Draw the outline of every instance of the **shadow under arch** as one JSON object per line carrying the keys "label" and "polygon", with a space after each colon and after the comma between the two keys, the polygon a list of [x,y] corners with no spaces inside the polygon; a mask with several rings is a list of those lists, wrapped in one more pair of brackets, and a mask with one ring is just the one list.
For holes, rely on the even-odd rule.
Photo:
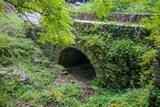
{"label": "shadow under arch", "polygon": [[93,77],[96,77],[96,74],[94,69],[91,63],[90,62],[90,61],[84,53],[77,49],[72,47],[68,47],[64,49],[60,52],[58,60],[58,63],[63,66],[67,68],[69,72],[70,73],[75,76],[79,78],[75,78],[82,81],[87,81],[93,79]]}

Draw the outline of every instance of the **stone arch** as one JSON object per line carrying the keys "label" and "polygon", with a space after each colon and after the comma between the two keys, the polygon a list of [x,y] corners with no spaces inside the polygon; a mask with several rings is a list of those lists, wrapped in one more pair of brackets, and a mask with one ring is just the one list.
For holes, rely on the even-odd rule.
{"label": "stone arch", "polygon": [[94,77],[96,77],[96,75],[95,70],[90,61],[88,57],[80,50],[74,47],[67,47],[63,49],[62,49],[60,53],[59,52],[58,63],[61,65],[65,67],[70,70],[71,70],[71,72],[72,74],[80,77],[81,78],[90,80],[91,79]]}

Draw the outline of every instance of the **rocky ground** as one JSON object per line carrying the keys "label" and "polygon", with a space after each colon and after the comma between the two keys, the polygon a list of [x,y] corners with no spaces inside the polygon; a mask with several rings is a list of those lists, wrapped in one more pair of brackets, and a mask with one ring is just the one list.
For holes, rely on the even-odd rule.
{"label": "rocky ground", "polygon": [[82,99],[83,100],[87,99],[89,96],[95,94],[98,88],[99,87],[89,87],[91,86],[87,85],[87,81],[88,83],[95,75],[92,68],[90,64],[83,64],[79,65],[76,66],[72,67],[71,67],[67,69],[65,68],[61,69],[60,73],[59,74],[55,80],[54,82],[58,84],[72,83],[73,85],[75,82],[79,82],[80,84],[79,88],[81,89]]}

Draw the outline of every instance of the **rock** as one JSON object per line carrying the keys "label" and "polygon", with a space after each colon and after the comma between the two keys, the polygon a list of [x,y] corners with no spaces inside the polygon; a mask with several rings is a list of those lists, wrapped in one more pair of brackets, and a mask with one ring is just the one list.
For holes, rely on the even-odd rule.
{"label": "rock", "polygon": [[54,66],[54,69],[61,74],[62,72],[67,71],[67,68],[66,68],[62,66],[57,64],[57,65]]}
{"label": "rock", "polygon": [[7,72],[5,71],[0,71],[0,76],[3,76],[7,74]]}
{"label": "rock", "polygon": [[97,86],[92,86],[91,88],[96,91],[100,88]]}
{"label": "rock", "polygon": [[33,82],[33,80],[32,76],[26,73],[26,71],[20,69],[16,69],[16,70],[11,71],[13,72],[0,71],[0,76],[9,76],[10,78],[14,80],[18,75],[18,78],[19,82],[26,83],[24,84],[29,84]]}
{"label": "rock", "polygon": [[68,75],[68,71],[64,71],[59,73],[62,75]]}
{"label": "rock", "polygon": [[14,70],[12,74],[12,76],[17,76],[18,74],[19,78],[19,81],[26,84],[29,84],[33,82],[33,80],[32,76],[26,73],[26,71],[18,69],[16,70]]}

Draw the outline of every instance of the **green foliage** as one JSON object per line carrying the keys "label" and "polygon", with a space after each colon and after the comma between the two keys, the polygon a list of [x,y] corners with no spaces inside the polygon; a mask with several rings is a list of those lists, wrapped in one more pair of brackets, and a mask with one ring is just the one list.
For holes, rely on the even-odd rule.
{"label": "green foliage", "polygon": [[158,107],[159,104],[160,106],[160,89],[158,87],[154,86],[152,90],[152,91],[157,97],[156,103]]}
{"label": "green foliage", "polygon": [[[98,72],[103,72],[103,77],[99,80],[93,82],[100,87],[104,87],[113,84],[113,86],[117,86],[118,85],[122,87],[134,86],[138,86],[143,84],[148,83],[152,80],[153,75],[154,56],[150,56],[151,54],[155,56],[156,52],[148,41],[146,41],[145,36],[149,35],[148,31],[140,27],[120,26],[112,24],[108,25],[104,25],[102,26],[100,25],[95,27],[95,26],[88,25],[82,24],[84,25],[78,25],[74,27],[79,31],[75,33],[79,35],[77,36],[84,41],[82,43],[84,44],[88,54],[91,56],[91,62],[96,69],[98,69]],[[149,56],[147,61],[146,57]],[[149,54],[150,51],[154,51],[150,53]],[[146,71],[149,73],[144,73]]]}
{"label": "green foliage", "polygon": [[[140,32],[132,33],[135,31],[129,27],[122,28],[113,26],[111,26],[112,29],[108,28],[105,26],[103,30],[104,32],[96,32],[101,29],[99,27],[92,29],[86,30],[83,26],[83,32],[79,35],[89,34],[82,37],[84,44],[89,51],[91,56],[94,55],[97,59],[93,61],[97,68],[103,69],[104,73],[104,77],[93,81],[89,84],[93,85],[97,85],[101,87],[108,86],[110,88],[102,89],[100,88],[96,94],[90,96],[85,102],[81,101],[81,89],[79,86],[80,84],[76,82],[74,83],[70,83],[58,84],[54,83],[54,80],[57,75],[58,70],[53,68],[54,60],[51,61],[46,55],[46,53],[35,43],[30,39],[25,36],[25,28],[20,24],[16,24],[11,21],[12,26],[7,26],[7,29],[0,33],[0,56],[1,54],[0,63],[0,70],[4,70],[10,72],[17,68],[24,70],[33,77],[33,82],[30,84],[23,84],[19,81],[19,77],[12,78],[8,76],[4,76],[0,77],[0,94],[1,92],[0,101],[0,106],[4,107],[8,107],[12,106],[14,107],[25,106],[49,106],[50,103],[57,107],[110,107],[114,106],[119,107],[148,107],[148,94],[151,88],[149,85],[145,87],[137,89],[136,88],[124,90],[115,89],[115,85],[119,84],[123,86],[132,85],[140,81],[146,83],[148,83],[152,77],[152,69],[154,61],[154,56],[156,52],[144,39]],[[29,6],[30,1],[19,1],[17,2],[12,0],[16,5]],[[43,6],[35,4],[31,4],[35,9],[43,7]],[[45,17],[43,22],[47,21],[44,26],[51,27],[46,25],[49,23],[48,18]],[[58,22],[53,21],[56,27]],[[156,89],[158,95],[159,97],[159,89]],[[22,8],[18,8],[18,10],[20,13]],[[48,7],[44,13],[48,13]],[[30,9],[25,9],[25,11],[30,11]],[[46,36],[47,39],[53,39],[49,37]],[[44,2],[49,4],[48,0]],[[60,42],[59,38],[56,43]],[[55,13],[58,13],[58,9]],[[8,29],[13,29],[9,31]],[[50,3],[53,5],[53,2]],[[49,28],[50,30],[53,28]]]}
{"label": "green foliage", "polygon": [[[113,104],[111,103],[117,103],[121,105],[123,107],[148,107],[148,94],[145,94],[150,92],[150,88],[148,86],[147,88],[137,89],[138,90],[134,89],[132,91],[128,90],[129,91],[125,94],[120,97],[122,98],[117,97],[116,99],[116,97],[109,102],[109,103]],[[134,101],[134,102],[131,101],[135,100]],[[137,99],[134,99],[135,98]]]}
{"label": "green foliage", "polygon": [[[104,74],[104,76],[100,78],[95,78],[87,83],[89,84],[89,85],[94,87],[94,86],[98,87],[96,86],[101,87],[103,88],[104,87],[107,87],[105,86],[109,84],[106,84],[106,80],[105,82],[106,78]],[[115,84],[114,84],[110,87],[112,87],[112,86],[117,87],[113,85],[117,85]]]}
{"label": "green foliage", "polygon": [[113,6],[112,4],[112,0],[106,0],[108,1],[104,0],[94,0],[92,3],[93,6],[91,8],[93,9],[94,13],[97,13],[95,14],[99,17],[103,16],[107,13],[110,12]]}
{"label": "green foliage", "polygon": [[[48,85],[54,83],[52,82],[57,75],[57,71],[53,69],[48,70],[48,67],[54,66],[54,62],[50,62],[45,55],[42,54],[43,52],[40,48],[35,45],[30,39],[15,38],[7,37],[10,41],[6,43],[10,45],[9,46],[4,48],[0,48],[1,52],[1,61],[0,62],[2,66],[1,66],[0,70],[11,72],[16,69],[20,69],[24,70],[33,77],[33,83],[29,85],[22,84],[19,80],[18,76],[17,79],[9,77],[3,76],[0,79],[1,84],[0,87],[1,94],[0,99],[0,106],[20,106],[24,104],[25,102],[29,103],[29,105],[33,106],[42,105],[42,102],[47,100],[48,96],[52,96],[45,93],[43,95],[43,89]],[[54,74],[51,72],[55,72]],[[6,40],[6,35],[5,38]],[[10,64],[7,63],[12,63]],[[11,104],[14,103],[13,105]]]}
{"label": "green foliage", "polygon": [[155,57],[157,55],[157,51],[154,49],[150,49],[152,50],[147,51],[141,56],[142,60],[141,64],[139,64],[143,67],[142,70],[143,72],[141,74],[141,83],[145,84],[151,82],[150,80],[152,80],[153,76],[154,68],[156,60]]}
{"label": "green foliage", "polygon": [[[32,49],[28,46],[31,44],[33,44],[32,42],[24,39],[21,37],[25,37],[25,28],[23,26],[23,21],[18,18],[13,14],[8,14],[10,15],[6,16],[12,19],[1,18],[0,21],[0,26],[1,30],[0,37],[0,56],[1,54],[0,62],[0,66],[7,66],[11,64],[16,63],[16,62],[18,58],[22,58],[22,55],[26,56],[30,54],[28,53],[27,53],[23,50],[27,49],[25,50],[30,50],[30,53]],[[19,37],[21,39],[13,38],[15,37]]]}
{"label": "green foliage", "polygon": [[132,13],[147,12],[154,12],[156,9],[158,13],[159,9],[160,2],[159,1],[147,0],[113,0],[113,3],[114,7],[112,8],[112,12],[127,12]]}
{"label": "green foliage", "polygon": [[[26,32],[21,32],[21,30],[17,31],[12,36],[10,35],[9,34],[7,30],[3,30],[5,31],[0,35],[0,56],[1,54],[0,62],[1,68],[0,66],[0,71],[3,71],[12,72],[16,69],[25,70],[28,75],[31,75],[32,79],[33,79],[31,84],[25,84],[21,82],[20,81],[20,77],[18,76],[12,78],[12,77],[6,75],[0,77],[0,94],[1,92],[0,101],[0,106],[4,107],[8,106],[9,107],[19,107],[28,105],[29,106],[43,106],[52,99],[54,99],[52,103],[58,106],[56,107],[63,107],[61,106],[67,107],[64,105],[73,105],[71,106],[77,105],[77,100],[80,96],[80,90],[78,86],[76,85],[69,84],[65,84],[61,86],[54,84],[54,80],[58,74],[58,69],[54,68],[55,62],[54,64],[54,60],[51,61],[45,54],[44,50],[30,39],[25,36],[22,36]],[[52,94],[56,92],[56,90],[62,93],[64,98],[65,99],[60,99],[54,95]],[[17,32],[21,36],[17,36],[15,35]],[[20,25],[15,24],[15,28]],[[23,29],[23,25],[22,27],[18,27]],[[10,27],[7,28],[10,29]],[[13,23],[12,21],[11,24]]]}
{"label": "green foliage", "polygon": [[[159,40],[160,32],[160,19],[159,14],[155,14],[149,18],[143,18],[142,21],[141,21],[146,28],[151,31],[149,38],[148,36],[147,39],[151,42],[152,42],[155,47],[158,47],[160,44],[160,38]],[[149,65],[150,64],[150,65],[155,64],[155,58],[157,54],[158,53],[154,50],[150,50],[152,51],[146,52],[142,58],[145,59],[143,64],[145,65]],[[152,103],[156,103],[157,107],[160,105],[160,95],[159,88],[155,86],[154,89],[153,93],[154,91],[154,93],[157,97],[157,101],[156,101]],[[150,76],[151,72],[152,69],[149,69],[144,72],[147,76],[149,74]],[[154,13],[159,12],[159,7],[156,7],[155,5],[154,12],[156,12]],[[148,80],[148,76],[144,77],[143,78],[145,79],[142,79],[146,81]],[[160,2],[159,1],[154,3],[156,3],[156,5],[160,5]],[[147,62],[150,60],[152,62],[154,63],[146,63]],[[149,58],[146,58],[147,57]]]}
{"label": "green foliage", "polygon": [[69,10],[72,12],[83,12],[92,13],[93,11],[92,7],[92,3],[88,2],[90,3],[86,2],[88,3],[83,4],[79,7],[69,7]]}
{"label": "green foliage", "polygon": [[[129,84],[133,84],[138,81],[140,77],[139,76],[140,71],[141,73],[141,69],[139,64],[141,60],[141,59],[138,57],[142,55],[144,51],[148,50],[149,47],[143,44],[137,44],[133,43],[133,41],[125,39],[121,39],[123,40],[115,40],[111,43],[110,48],[109,50],[106,50],[106,54],[107,54],[105,58],[110,62],[118,66],[114,69],[116,70],[112,75],[109,76],[116,78],[115,80],[126,81],[130,82],[129,83]],[[107,72],[107,77],[109,77],[108,73]],[[118,72],[116,69],[116,68],[118,68]]]}
{"label": "green foliage", "polygon": [[81,92],[79,86],[77,86],[81,84],[78,84],[78,82],[74,84],[69,83],[61,84],[62,85],[57,85],[55,84],[53,88],[53,86],[49,86],[52,90],[57,91],[58,91],[63,94],[63,98],[57,102],[57,103],[56,107],[66,107],[66,106],[70,107],[74,107],[79,105],[80,103],[80,101],[78,100],[81,96]]}
{"label": "green foliage", "polygon": [[113,6],[112,4],[112,0],[108,0],[107,2],[104,0],[92,0],[88,2],[84,4],[83,4],[79,7],[72,7],[71,6],[70,11],[77,12],[83,12],[94,13],[98,16],[97,17],[101,18],[100,17],[104,16],[109,12],[110,12]]}
{"label": "green foliage", "polygon": [[[16,69],[24,70],[29,75],[31,75],[32,79],[32,84],[24,84],[20,82],[20,77],[18,76],[14,77],[8,76],[7,75],[3,76],[1,74],[0,81],[1,85],[0,86],[0,94],[1,92],[0,101],[0,106],[4,107],[7,106],[7,107],[26,106],[25,104],[27,103],[31,106],[40,106],[44,103],[41,102],[48,100],[47,99],[50,95],[46,93],[42,94],[43,90],[47,85],[52,84],[52,82],[56,76],[57,74],[56,69],[48,69],[48,67],[52,68],[54,64],[54,60],[50,61],[50,59],[46,56],[45,55],[43,50],[35,43],[30,39],[26,37],[26,32],[24,32],[28,29],[26,28],[21,24],[24,22],[14,17],[16,15],[10,15],[10,17],[12,16],[16,19],[8,19],[10,20],[5,19],[1,19],[0,24],[6,26],[8,22],[12,26],[7,26],[7,29],[3,29],[3,32],[0,33],[0,71],[3,71],[12,72]],[[7,30],[10,29],[12,30]],[[18,30],[13,30],[16,29]],[[8,33],[11,32],[13,33]],[[54,74],[52,73],[55,72]]]}
{"label": "green foliage", "polygon": [[[140,73],[142,73],[144,68],[147,70],[154,65],[148,64],[140,64],[143,62],[141,56],[147,51],[152,50],[152,48],[146,44],[144,43],[135,43],[133,40],[129,39],[125,39],[122,37],[121,37],[117,39],[113,37],[111,37],[108,33],[108,36],[94,35],[86,35],[83,37],[82,38],[84,41],[85,45],[88,50],[90,50],[94,57],[95,55],[96,57],[95,61],[96,60],[99,62],[93,61],[94,65],[99,68],[102,68],[105,75],[105,79],[106,81],[105,85],[110,84],[108,83],[120,84],[125,87],[129,85],[138,85],[138,83],[140,80]],[[150,60],[145,59],[145,55],[144,54],[143,58],[146,62],[147,63],[153,63],[153,58],[152,56]],[[152,73],[148,76],[151,78],[147,79],[150,81],[152,77]],[[99,84],[103,86],[104,86],[104,82],[103,84]]]}
{"label": "green foliage", "polygon": [[117,0],[113,0],[113,3],[114,7],[112,8],[112,12],[126,12],[133,13],[146,12],[150,13],[151,12],[158,12],[160,10],[159,5],[160,7],[160,2],[157,0],[156,1],[152,0],[120,0],[122,1]]}
{"label": "green foliage", "polygon": [[[44,27],[43,28],[43,32],[39,33],[41,35],[39,39],[42,43],[49,42],[50,42],[53,44],[59,44],[57,43],[64,45],[68,45],[73,43],[73,36],[71,32],[71,27],[72,21],[68,14],[67,6],[64,1],[65,0],[56,1],[58,0],[42,0],[44,1],[30,0],[27,1],[23,0],[22,1],[16,0],[4,0],[4,2],[8,2],[15,6],[18,13],[23,15],[26,11],[28,13],[32,13],[36,12],[41,14],[41,17],[39,21],[40,26]],[[1,6],[0,8],[2,8]]]}
{"label": "green foliage", "polygon": [[5,17],[0,18],[0,28],[1,34],[6,34],[13,37],[13,36],[16,37],[25,37],[26,29],[26,27],[24,27],[29,25],[25,24],[23,20],[19,18],[18,17],[18,16],[13,13],[5,15],[9,18],[3,18]]}
{"label": "green foliage", "polygon": [[160,10],[160,1],[156,0],[92,0],[92,1],[85,4],[80,7],[79,7],[75,9],[73,9],[73,11],[82,12],[86,12],[95,13],[98,17],[102,17],[107,19],[106,16],[107,16],[109,12],[116,12],[123,13],[121,12],[128,13],[146,13],[146,12],[150,13],[154,12],[152,13],[158,13]]}
{"label": "green foliage", "polygon": [[[4,9],[0,8],[0,15],[4,14],[3,10]],[[4,6],[3,5],[2,1],[0,1],[0,7]]]}
{"label": "green foliage", "polygon": [[94,95],[90,97],[89,98],[86,102],[86,103],[81,105],[80,107],[116,107],[112,105],[117,105],[117,107],[148,107],[148,95],[150,94],[146,94],[150,92],[150,90],[151,86],[148,86],[144,88],[134,89],[129,89],[121,91],[118,91],[114,89],[110,88],[100,90]]}
{"label": "green foliage", "polygon": [[156,15],[152,16],[148,19],[149,18],[144,18],[142,19],[142,23],[143,23],[145,27],[151,31],[151,35],[146,39],[148,39],[153,42],[155,46],[159,46],[160,44],[160,38],[159,40],[160,32],[160,18],[158,14],[154,14]]}

